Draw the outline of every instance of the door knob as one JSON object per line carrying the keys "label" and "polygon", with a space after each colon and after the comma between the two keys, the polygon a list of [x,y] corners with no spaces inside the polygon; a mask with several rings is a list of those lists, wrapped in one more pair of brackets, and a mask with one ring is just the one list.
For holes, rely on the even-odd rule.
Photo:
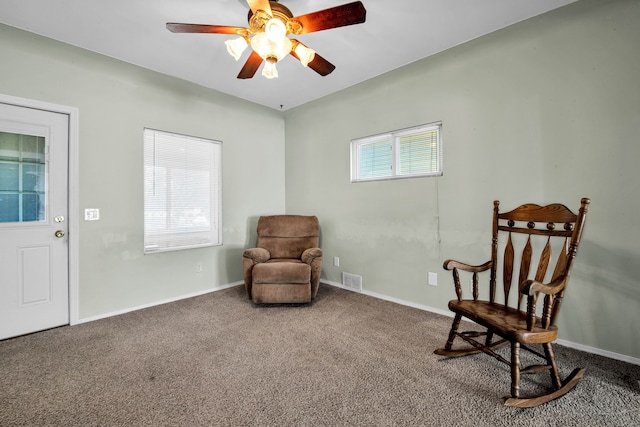
{"label": "door knob", "polygon": [[59,238],[63,237],[65,234],[66,233],[62,230],[58,230],[55,232],[55,236]]}

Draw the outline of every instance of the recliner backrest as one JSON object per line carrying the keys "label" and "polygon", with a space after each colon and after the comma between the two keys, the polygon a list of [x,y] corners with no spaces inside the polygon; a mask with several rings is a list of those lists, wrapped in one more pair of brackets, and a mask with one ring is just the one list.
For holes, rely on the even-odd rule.
{"label": "recliner backrest", "polygon": [[263,248],[269,251],[272,259],[276,258],[299,259],[304,251],[309,248],[315,248],[319,246],[319,222],[317,216],[287,215],[275,215],[271,216],[261,216],[259,219],[257,229],[258,238],[257,247]]}

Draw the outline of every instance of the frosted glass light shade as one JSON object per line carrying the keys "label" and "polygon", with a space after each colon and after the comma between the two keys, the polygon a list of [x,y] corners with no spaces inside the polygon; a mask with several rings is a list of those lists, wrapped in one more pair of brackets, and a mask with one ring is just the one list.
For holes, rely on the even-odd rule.
{"label": "frosted glass light shade", "polygon": [[247,48],[248,44],[247,40],[243,37],[240,37],[232,40],[228,40],[225,42],[228,51],[230,55],[234,57],[236,61],[239,59],[243,51]]}
{"label": "frosted glass light shade", "polygon": [[286,36],[286,27],[280,19],[272,18],[265,24],[265,33],[270,40],[277,43],[281,39]]}
{"label": "frosted glass light shade", "polygon": [[278,73],[276,67],[276,62],[266,61],[263,67],[262,74],[266,78],[270,79],[278,77]]}
{"label": "frosted glass light shade", "polygon": [[307,66],[315,57],[315,51],[299,43],[298,43],[294,50],[299,59],[303,66]]}

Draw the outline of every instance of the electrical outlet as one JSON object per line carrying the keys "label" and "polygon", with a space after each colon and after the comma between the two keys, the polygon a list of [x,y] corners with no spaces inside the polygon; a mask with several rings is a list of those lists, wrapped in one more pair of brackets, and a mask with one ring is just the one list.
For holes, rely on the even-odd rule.
{"label": "electrical outlet", "polygon": [[340,261],[339,257],[335,256],[333,258],[333,264],[335,267],[339,267],[340,265]]}
{"label": "electrical outlet", "polygon": [[428,274],[428,284],[432,286],[437,286],[437,274],[438,273],[430,272]]}
{"label": "electrical outlet", "polygon": [[203,269],[202,263],[197,263],[195,267],[195,270],[197,273],[201,273]]}

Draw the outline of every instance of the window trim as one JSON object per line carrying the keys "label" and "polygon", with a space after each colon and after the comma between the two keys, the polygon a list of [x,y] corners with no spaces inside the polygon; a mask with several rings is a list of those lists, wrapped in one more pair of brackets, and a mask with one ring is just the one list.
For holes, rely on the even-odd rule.
{"label": "window trim", "polygon": [[[350,177],[352,183],[414,178],[424,177],[443,176],[442,133],[442,121],[425,124],[383,133],[372,135],[351,140],[351,146]],[[437,165],[435,171],[407,174],[399,174],[399,138],[434,130],[437,132],[437,150],[436,157]],[[382,176],[364,177],[360,177],[360,148],[365,145],[386,140],[391,139],[391,148],[392,152],[391,161],[391,174]]]}

